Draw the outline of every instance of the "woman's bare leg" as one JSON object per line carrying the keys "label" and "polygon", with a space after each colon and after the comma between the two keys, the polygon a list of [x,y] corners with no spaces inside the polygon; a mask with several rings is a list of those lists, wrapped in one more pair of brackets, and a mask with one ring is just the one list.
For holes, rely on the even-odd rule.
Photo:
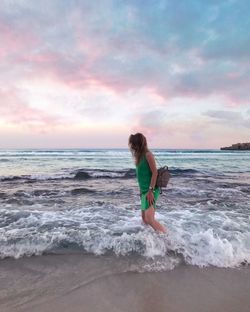
{"label": "woman's bare leg", "polygon": [[166,231],[165,227],[161,225],[158,221],[155,220],[155,210],[153,206],[150,206],[145,212],[145,219],[147,223],[147,224],[151,225],[154,229],[155,230],[164,233],[166,233]]}
{"label": "woman's bare leg", "polygon": [[145,213],[145,211],[141,210],[142,219],[145,224],[148,224],[146,220]]}

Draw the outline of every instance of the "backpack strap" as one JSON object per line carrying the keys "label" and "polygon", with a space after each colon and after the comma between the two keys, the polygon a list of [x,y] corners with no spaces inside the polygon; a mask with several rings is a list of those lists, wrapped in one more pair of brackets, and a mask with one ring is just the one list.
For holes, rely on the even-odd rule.
{"label": "backpack strap", "polygon": [[162,167],[162,165],[159,160],[155,157],[155,159],[157,163],[159,166],[160,167]]}

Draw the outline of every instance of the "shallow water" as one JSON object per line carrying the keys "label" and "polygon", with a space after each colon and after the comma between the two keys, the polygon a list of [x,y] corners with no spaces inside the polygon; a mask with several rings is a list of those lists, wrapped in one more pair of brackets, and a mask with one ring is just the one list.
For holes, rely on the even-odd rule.
{"label": "shallow water", "polygon": [[131,257],[135,255],[141,259],[137,270],[155,271],[171,269],[181,263],[203,266],[232,267],[250,263],[250,152],[245,151],[191,150],[153,150],[155,155],[160,164],[169,166],[172,176],[168,188],[164,190],[157,204],[156,216],[168,229],[168,235],[160,235],[141,223],[139,190],[136,182],[134,165],[129,151],[120,149],[108,150],[97,149],[93,150],[0,150],[0,178],[1,182],[0,199],[0,258],[10,257],[19,258],[25,255],[40,255],[46,253],[71,252],[92,253],[100,255],[110,253],[116,256]]}

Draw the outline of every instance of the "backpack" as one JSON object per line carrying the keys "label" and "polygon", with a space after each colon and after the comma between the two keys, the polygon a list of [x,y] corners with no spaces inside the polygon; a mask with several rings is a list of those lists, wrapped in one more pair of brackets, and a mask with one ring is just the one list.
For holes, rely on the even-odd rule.
{"label": "backpack", "polygon": [[157,170],[158,172],[156,184],[156,186],[160,188],[160,193],[162,193],[162,187],[167,187],[167,185],[171,176],[169,170],[168,171],[168,166],[164,166],[162,167]]}

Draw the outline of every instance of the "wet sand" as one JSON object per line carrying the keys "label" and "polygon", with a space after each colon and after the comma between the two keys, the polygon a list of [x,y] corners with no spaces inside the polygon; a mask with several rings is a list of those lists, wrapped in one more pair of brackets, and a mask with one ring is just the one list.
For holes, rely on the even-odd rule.
{"label": "wet sand", "polygon": [[79,254],[47,255],[36,257],[17,259],[6,259],[0,261],[0,312],[45,312],[49,311],[58,312],[81,312],[124,312],[197,312],[250,312],[250,268],[233,269],[209,268],[200,268],[192,266],[181,265],[170,271],[160,272],[146,272],[142,273],[132,272],[134,258],[117,258],[113,256],[95,256]]}

